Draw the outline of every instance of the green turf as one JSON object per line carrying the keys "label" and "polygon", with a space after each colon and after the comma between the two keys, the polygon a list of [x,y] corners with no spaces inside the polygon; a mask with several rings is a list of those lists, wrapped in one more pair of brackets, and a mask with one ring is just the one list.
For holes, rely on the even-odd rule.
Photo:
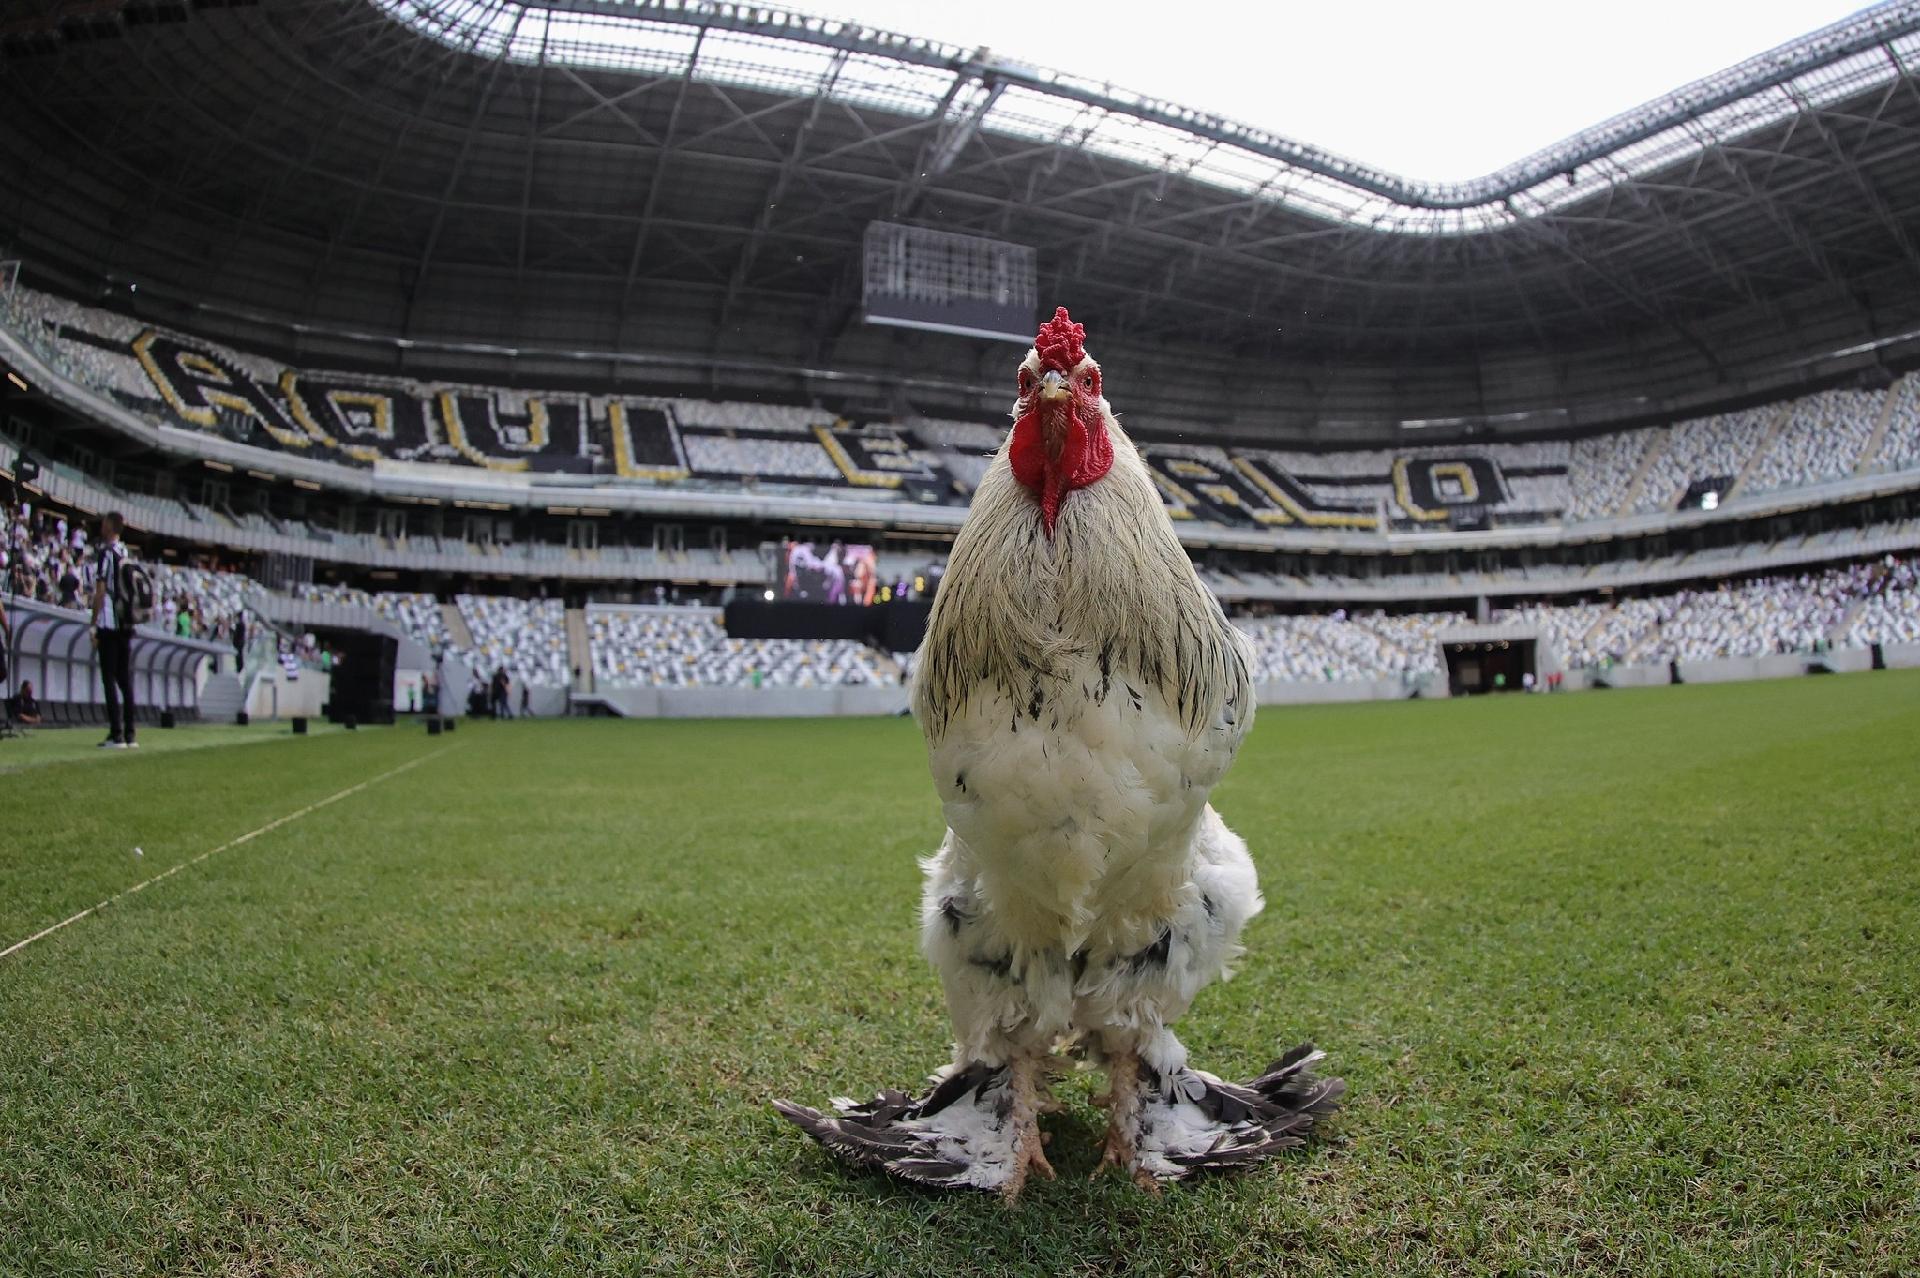
{"label": "green turf", "polygon": [[937,988],[914,950],[915,863],[939,834],[918,736],[908,721],[474,724],[445,739],[412,729],[61,764],[0,776],[0,946],[170,865],[430,751],[449,752],[193,867],[0,963],[0,1274],[678,1273],[1909,1274],[1920,1270],[1920,673],[1570,696],[1267,711],[1217,801],[1253,845],[1269,897],[1238,979],[1206,993],[1182,1027],[1200,1065],[1242,1076],[1300,1037],[1317,1037],[1352,1084],[1350,1109],[1313,1148],[1254,1174],[1147,1197],[1118,1180],[1088,1185],[1097,1119],[1080,1078],[1051,1124],[1060,1182],[1036,1184],[1018,1210],[844,1175],[767,1104],[914,1082],[945,1054]]}
{"label": "green turf", "polygon": [[[137,734],[138,750],[117,753],[98,748],[106,733],[105,726],[75,727],[30,727],[18,738],[0,740],[0,774],[53,763],[74,762],[94,758],[131,759],[158,752],[264,742],[291,738],[291,723],[284,721],[264,722],[244,727],[233,725],[197,725],[172,729],[144,728]],[[320,720],[312,720],[309,735],[323,735],[343,729]]]}

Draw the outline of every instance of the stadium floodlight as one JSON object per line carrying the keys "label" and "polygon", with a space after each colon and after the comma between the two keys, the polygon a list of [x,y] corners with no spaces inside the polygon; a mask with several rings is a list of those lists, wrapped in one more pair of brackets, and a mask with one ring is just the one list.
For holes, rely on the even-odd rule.
{"label": "stadium floodlight", "polygon": [[1711,511],[1717,509],[1721,495],[1716,490],[1708,490],[1702,494],[1700,506],[1703,511]]}

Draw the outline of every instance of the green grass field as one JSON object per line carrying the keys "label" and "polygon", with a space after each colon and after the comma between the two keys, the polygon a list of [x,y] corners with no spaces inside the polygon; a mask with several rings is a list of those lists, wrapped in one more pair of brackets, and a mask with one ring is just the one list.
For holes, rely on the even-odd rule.
{"label": "green grass field", "polygon": [[1145,1196],[1119,1179],[1088,1184],[1099,1118],[1079,1077],[1050,1125],[1060,1181],[1034,1184],[1018,1209],[845,1175],[767,1104],[914,1083],[947,1052],[937,987],[915,951],[916,862],[941,832],[916,729],[909,721],[475,723],[441,739],[410,728],[49,762],[0,774],[0,947],[259,826],[416,759],[424,762],[203,861],[0,962],[0,1274],[694,1273],[1913,1274],[1920,1255],[1920,674],[1887,673],[1749,685],[1266,712],[1216,802],[1254,847],[1269,900],[1238,978],[1205,994],[1182,1027],[1199,1065],[1242,1076],[1297,1039],[1316,1038],[1351,1084],[1350,1107],[1312,1147],[1253,1174]]}

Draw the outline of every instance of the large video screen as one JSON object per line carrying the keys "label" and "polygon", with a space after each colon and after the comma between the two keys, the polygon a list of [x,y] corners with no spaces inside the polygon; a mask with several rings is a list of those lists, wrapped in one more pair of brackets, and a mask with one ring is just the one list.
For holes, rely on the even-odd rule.
{"label": "large video screen", "polygon": [[872,546],[833,542],[823,547],[813,542],[791,541],[785,543],[781,597],[788,600],[839,605],[867,606],[874,602],[879,588],[876,553]]}

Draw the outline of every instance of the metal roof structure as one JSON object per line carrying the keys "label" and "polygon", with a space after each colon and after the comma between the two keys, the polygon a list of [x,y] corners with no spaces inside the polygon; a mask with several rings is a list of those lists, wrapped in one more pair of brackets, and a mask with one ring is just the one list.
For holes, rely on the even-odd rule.
{"label": "metal roof structure", "polygon": [[1120,408],[1151,420],[1305,442],[1347,443],[1423,426],[1439,434],[1561,430],[1647,419],[1908,365],[1920,350],[1920,3],[1887,3],[1663,97],[1476,181],[1415,184],[1290,139],[1133,92],[971,50],[757,5],[668,0],[17,0],[0,26],[0,172],[0,236],[46,281],[110,293],[118,306],[297,361],[539,383],[643,384],[937,409],[1005,400],[1007,348],[971,340],[871,328],[857,322],[861,236],[872,220],[902,221],[1018,242],[1038,251],[1040,296],[1086,320]]}

